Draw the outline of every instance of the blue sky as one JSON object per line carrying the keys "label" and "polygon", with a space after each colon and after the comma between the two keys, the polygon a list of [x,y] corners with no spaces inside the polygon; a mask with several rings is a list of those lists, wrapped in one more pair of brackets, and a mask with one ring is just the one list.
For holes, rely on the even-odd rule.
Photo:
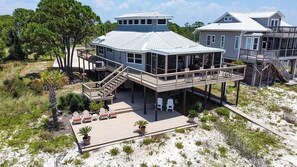
{"label": "blue sky", "polygon": [[[114,22],[114,17],[126,13],[148,11],[161,11],[174,16],[173,21],[183,26],[185,22],[192,23],[196,21],[201,21],[205,23],[213,22],[217,18],[227,11],[245,12],[256,11],[266,11],[279,10],[286,16],[285,21],[293,25],[297,25],[297,0],[215,0],[147,0],[80,0],[83,4],[91,6],[94,12],[98,14],[103,22],[107,20]],[[24,8],[35,9],[39,0],[0,0],[0,14],[11,14],[15,8]]]}

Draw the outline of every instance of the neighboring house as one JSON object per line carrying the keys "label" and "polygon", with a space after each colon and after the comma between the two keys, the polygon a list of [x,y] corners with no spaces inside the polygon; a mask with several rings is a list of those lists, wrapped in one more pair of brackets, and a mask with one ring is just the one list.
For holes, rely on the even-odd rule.
{"label": "neighboring house", "polygon": [[[163,92],[167,92],[182,89],[184,93],[183,113],[185,108],[186,89],[201,85],[205,85],[205,91],[211,90],[210,85],[218,83],[222,83],[222,90],[226,88],[226,81],[234,81],[238,82],[244,78],[244,74],[245,66],[231,65],[222,63],[222,54],[226,50],[212,47],[206,47],[190,40],[169,30],[168,23],[173,17],[164,13],[156,12],[148,12],[144,13],[136,13],[123,15],[115,18],[118,24],[116,30],[110,32],[93,40],[90,44],[96,48],[96,56],[88,54],[88,50],[78,50],[78,55],[79,59],[86,60],[94,66],[100,64],[100,68],[94,68],[98,71],[106,70],[112,73],[102,80],[97,82],[87,83],[83,85],[83,94],[91,100],[103,100],[112,99],[114,91],[124,82],[129,82],[132,89],[132,103],[133,101],[133,82],[142,85],[144,89],[148,88],[155,91],[157,100],[158,93]],[[146,112],[146,107],[143,111]],[[157,120],[157,114],[155,119]]]}
{"label": "neighboring house", "polygon": [[[297,27],[292,26],[283,21],[284,16],[279,10],[274,12],[237,13],[232,12],[228,12],[224,14],[212,23],[196,29],[194,33],[200,33],[200,44],[207,46],[225,49],[226,51],[223,57],[225,61],[231,61],[241,59],[248,65],[245,81],[253,85],[258,85],[269,84],[273,82],[276,75],[283,82],[288,82],[290,78],[294,78],[296,71],[297,47]],[[288,61],[291,66],[291,75],[287,72],[280,61]]]}

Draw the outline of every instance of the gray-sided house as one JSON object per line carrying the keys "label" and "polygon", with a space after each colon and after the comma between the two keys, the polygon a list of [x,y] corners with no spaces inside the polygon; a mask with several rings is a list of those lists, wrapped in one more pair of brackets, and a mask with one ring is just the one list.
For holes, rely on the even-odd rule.
{"label": "gray-sided house", "polygon": [[[184,103],[186,100],[186,90],[201,85],[205,85],[205,91],[209,91],[210,85],[220,83],[222,84],[222,89],[226,87],[226,81],[233,81],[238,82],[244,79],[245,65],[236,65],[222,62],[222,55],[225,51],[224,49],[212,47],[205,47],[171,31],[168,28],[168,22],[174,17],[160,12],[146,12],[144,13],[138,13],[126,14],[115,18],[118,24],[116,30],[110,32],[93,40],[90,44],[95,47],[96,54],[90,54],[90,50],[78,50],[79,61],[87,61],[89,65],[88,69],[99,75],[103,72],[107,74],[99,81],[83,84],[83,94],[91,100],[111,100],[114,96],[114,92],[121,84],[130,85],[132,92],[132,102],[133,100],[133,84],[136,83],[144,87],[144,98],[146,95],[146,89],[154,90],[157,104],[158,93],[163,92],[169,92],[179,90],[183,90],[184,94]],[[146,100],[144,100],[144,113],[146,113]],[[155,111],[155,120],[158,119],[157,108]],[[185,102],[183,105],[183,111],[185,114]],[[225,91],[222,91],[222,97]]]}
{"label": "gray-sided house", "polygon": [[[225,61],[232,61],[240,59],[244,61],[247,65],[247,68],[245,81],[250,84],[255,85],[272,84],[277,77],[282,82],[287,82],[295,76],[296,70],[297,48],[297,27],[287,24],[284,20],[284,15],[279,11],[275,11],[271,12],[238,13],[228,12],[224,14],[212,23],[196,29],[194,33],[200,33],[200,44],[210,47],[213,47],[225,49],[226,51],[223,57]],[[288,62],[287,64],[291,65],[290,73],[283,67],[284,62]]]}

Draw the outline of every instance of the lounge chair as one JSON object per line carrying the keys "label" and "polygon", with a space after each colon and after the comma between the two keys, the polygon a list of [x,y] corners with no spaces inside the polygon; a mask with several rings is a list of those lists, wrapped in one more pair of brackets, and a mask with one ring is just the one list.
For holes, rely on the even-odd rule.
{"label": "lounge chair", "polygon": [[173,99],[168,99],[167,101],[166,108],[166,113],[168,110],[172,110],[170,111],[174,112],[174,104]]}
{"label": "lounge chair", "polygon": [[109,115],[104,108],[101,108],[99,112],[99,118],[100,120],[104,119],[108,119],[108,115]]}
{"label": "lounge chair", "polygon": [[113,111],[109,111],[109,118],[117,118],[117,112]]}
{"label": "lounge chair", "polygon": [[86,122],[91,122],[92,120],[92,116],[89,112],[88,110],[84,110],[83,113],[83,120],[84,124]]}
{"label": "lounge chair", "polygon": [[72,123],[75,124],[81,124],[81,118],[78,112],[75,111],[72,116]]}
{"label": "lounge chair", "polygon": [[157,101],[157,109],[160,109],[162,112],[163,104],[163,99],[162,98],[158,98]]}

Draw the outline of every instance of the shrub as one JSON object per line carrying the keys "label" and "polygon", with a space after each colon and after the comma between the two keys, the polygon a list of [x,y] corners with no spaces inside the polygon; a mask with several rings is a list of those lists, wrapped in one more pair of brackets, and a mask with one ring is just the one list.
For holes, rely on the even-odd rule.
{"label": "shrub", "polygon": [[202,142],[200,141],[195,141],[195,145],[197,146],[201,146],[202,144]]}
{"label": "shrub", "polygon": [[72,93],[70,93],[65,96],[60,96],[59,99],[58,108],[64,110],[66,109],[71,111],[72,112],[79,110],[82,111],[89,108],[89,102],[87,98],[85,96]]}
{"label": "shrub", "polygon": [[147,163],[144,163],[144,162],[140,164],[140,167],[148,167]]}
{"label": "shrub", "polygon": [[82,158],[85,159],[89,158],[90,156],[90,152],[86,152],[82,154]]}
{"label": "shrub", "polygon": [[[146,138],[146,139],[143,139],[143,143],[144,145],[150,145],[150,144],[157,142],[157,140],[154,139],[153,138]],[[159,141],[159,140],[158,141]]]}
{"label": "shrub", "polygon": [[91,111],[99,111],[104,105],[104,101],[100,101],[98,104],[96,101],[92,101],[92,103],[91,101],[89,107]]}
{"label": "shrub", "polygon": [[206,116],[205,116],[201,118],[200,121],[205,123],[206,122],[208,121],[208,117]]}
{"label": "shrub", "polygon": [[180,142],[176,142],[175,145],[178,149],[182,149],[184,147],[182,143]]}
{"label": "shrub", "polygon": [[223,147],[225,146],[220,146],[218,149],[219,153],[220,151],[220,156],[222,157],[226,157],[228,151],[227,148]]}
{"label": "shrub", "polygon": [[198,103],[197,101],[194,105],[194,109],[198,111],[201,111],[202,109],[202,103],[198,101]]}
{"label": "shrub", "polygon": [[212,115],[210,117],[209,115],[209,120],[212,122],[217,122],[219,118],[218,116]]}
{"label": "shrub", "polygon": [[185,129],[175,129],[175,132],[178,133],[185,133]]}
{"label": "shrub", "polygon": [[109,151],[111,155],[111,156],[115,156],[119,154],[119,149],[115,147],[116,148],[113,148]]}
{"label": "shrub", "polygon": [[43,88],[43,84],[40,79],[34,79],[34,81],[33,79],[29,85],[30,89],[36,93],[37,94],[41,94],[43,90],[44,86]]}
{"label": "shrub", "polygon": [[132,147],[127,145],[125,145],[124,147],[123,145],[123,150],[128,156],[132,154],[134,151]]}
{"label": "shrub", "polygon": [[224,116],[228,118],[230,117],[230,110],[224,107],[218,107],[220,108],[216,108],[215,111],[218,115]]}
{"label": "shrub", "polygon": [[240,65],[244,65],[244,62],[241,60],[236,60],[232,62],[233,64]]}
{"label": "shrub", "polygon": [[272,104],[267,106],[267,110],[271,112],[280,112],[281,111],[281,107],[280,106],[275,104]]}
{"label": "shrub", "polygon": [[77,166],[79,166],[83,164],[83,162],[79,159],[75,159],[74,161],[74,165]]}
{"label": "shrub", "polygon": [[209,111],[205,110],[203,110],[203,114],[206,115],[210,114],[209,113]]}
{"label": "shrub", "polygon": [[44,131],[39,134],[39,138],[42,140],[49,140],[53,138],[53,137],[52,133],[51,133],[47,131]]}
{"label": "shrub", "polygon": [[189,110],[188,113],[188,117],[193,118],[197,117],[198,116],[198,112],[195,110]]}
{"label": "shrub", "polygon": [[202,125],[202,129],[204,129],[208,131],[212,130],[211,129],[211,126],[204,123]]}

